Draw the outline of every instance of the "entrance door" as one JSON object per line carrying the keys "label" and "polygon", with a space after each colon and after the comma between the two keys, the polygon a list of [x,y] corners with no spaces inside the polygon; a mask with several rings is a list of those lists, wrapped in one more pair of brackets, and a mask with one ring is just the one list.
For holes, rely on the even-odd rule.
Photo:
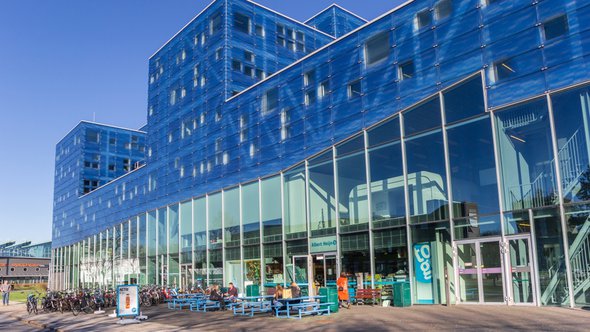
{"label": "entrance door", "polygon": [[479,239],[481,240],[462,241],[457,243],[459,294],[460,301],[470,303],[500,303],[504,302],[505,296],[504,290],[503,269],[500,241],[500,239]]}
{"label": "entrance door", "polygon": [[324,254],[320,254],[312,255],[312,275],[314,294],[318,295],[318,288],[321,287],[329,287],[327,286],[336,287],[337,271],[337,262],[335,253],[326,253]]}
{"label": "entrance door", "polygon": [[510,272],[510,277],[511,299],[514,304],[535,304],[536,300],[534,268],[532,267],[531,250],[531,244],[530,237],[526,235],[524,236],[516,236],[507,238],[508,246],[508,256]]}

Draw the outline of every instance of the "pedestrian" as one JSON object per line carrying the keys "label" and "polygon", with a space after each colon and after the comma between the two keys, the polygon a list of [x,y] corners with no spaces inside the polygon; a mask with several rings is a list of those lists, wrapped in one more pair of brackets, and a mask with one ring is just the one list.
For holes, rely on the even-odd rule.
{"label": "pedestrian", "polygon": [[339,307],[344,307],[345,302],[346,304],[346,308],[350,310],[350,305],[348,287],[348,279],[345,272],[341,272],[340,276],[337,280],[338,294],[339,303]]}
{"label": "pedestrian", "polygon": [[5,280],[3,284],[0,286],[0,290],[2,293],[3,306],[4,305],[6,306],[9,305],[9,299],[11,288],[11,287],[7,280]]}

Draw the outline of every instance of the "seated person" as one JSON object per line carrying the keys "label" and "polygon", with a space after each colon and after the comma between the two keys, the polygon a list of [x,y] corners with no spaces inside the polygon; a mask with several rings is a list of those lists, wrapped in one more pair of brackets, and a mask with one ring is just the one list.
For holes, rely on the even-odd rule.
{"label": "seated person", "polygon": [[273,312],[270,313],[272,314],[276,314],[278,310],[278,309],[284,305],[283,298],[283,287],[279,284],[277,284],[274,295],[273,300]]}
{"label": "seated person", "polygon": [[[293,299],[297,299],[301,297],[301,290],[299,286],[298,286],[296,282],[292,282],[290,286],[291,291]],[[291,300],[291,303],[300,303],[301,301],[302,300]]]}
{"label": "seated person", "polygon": [[225,305],[225,301],[219,289],[219,285],[213,285],[210,292],[209,300],[219,302],[220,306],[220,310],[226,310]]}
{"label": "seated person", "polygon": [[226,295],[231,302],[235,302],[237,300],[238,296],[238,290],[231,281],[229,284],[229,287],[226,294]]}

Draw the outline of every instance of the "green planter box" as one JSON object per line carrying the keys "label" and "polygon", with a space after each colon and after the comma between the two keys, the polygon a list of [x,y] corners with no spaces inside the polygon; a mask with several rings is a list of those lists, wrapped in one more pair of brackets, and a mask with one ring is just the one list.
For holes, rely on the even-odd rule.
{"label": "green planter box", "polygon": [[393,284],[393,305],[396,307],[407,307],[411,306],[411,291],[409,282],[401,282]]}
{"label": "green planter box", "polygon": [[260,286],[258,285],[250,285],[246,286],[246,295],[247,297],[256,296],[260,296]]}
{"label": "green planter box", "polygon": [[337,288],[329,287],[323,287],[319,288],[319,295],[321,296],[325,296],[326,297],[320,298],[320,303],[333,303],[330,307],[331,312],[338,312],[338,295]]}

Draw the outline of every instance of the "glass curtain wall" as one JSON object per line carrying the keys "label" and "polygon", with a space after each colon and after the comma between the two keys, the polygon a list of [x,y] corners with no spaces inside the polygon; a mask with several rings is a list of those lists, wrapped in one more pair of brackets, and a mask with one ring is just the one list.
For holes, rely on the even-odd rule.
{"label": "glass curtain wall", "polygon": [[138,253],[139,269],[140,273],[138,279],[139,284],[142,285],[148,284],[147,273],[147,233],[146,214],[141,214],[138,218],[138,232],[139,236],[138,243]]}
{"label": "glass curtain wall", "polygon": [[179,261],[180,263],[179,240],[179,204],[175,204],[168,207],[168,277],[168,284],[175,288],[179,287],[180,277],[179,273],[180,269]]}
{"label": "glass curtain wall", "polygon": [[312,237],[317,237],[335,235],[337,218],[336,213],[336,203],[334,183],[334,174],[333,151],[331,149],[308,161],[308,166],[309,188],[308,187],[309,210],[310,228]]}
{"label": "glass curtain wall", "polygon": [[148,284],[154,285],[159,283],[159,274],[157,266],[158,259],[157,258],[158,251],[157,240],[157,211],[155,210],[147,213],[147,236],[146,234],[147,242],[147,273],[146,277]]}
{"label": "glass curtain wall", "polygon": [[264,179],[260,181],[261,199],[260,205],[261,207],[261,218],[263,230],[263,255],[264,259],[262,268],[263,284],[266,293],[272,292],[277,283],[284,283],[284,262],[282,242],[282,213],[281,204],[277,204],[277,197],[281,197],[281,176],[275,176],[275,177]]}
{"label": "glass curtain wall", "polygon": [[158,247],[157,258],[157,273],[159,276],[159,284],[164,286],[169,285],[168,272],[168,261],[167,257],[168,251],[168,244],[167,221],[167,208],[162,208],[157,211],[157,243]]}
{"label": "glass curtain wall", "polygon": [[299,166],[292,170],[285,173],[284,176],[284,209],[285,223],[284,221],[285,235],[287,240],[294,239],[307,238],[306,207],[306,196],[305,191],[306,185],[305,170],[304,166]]}

